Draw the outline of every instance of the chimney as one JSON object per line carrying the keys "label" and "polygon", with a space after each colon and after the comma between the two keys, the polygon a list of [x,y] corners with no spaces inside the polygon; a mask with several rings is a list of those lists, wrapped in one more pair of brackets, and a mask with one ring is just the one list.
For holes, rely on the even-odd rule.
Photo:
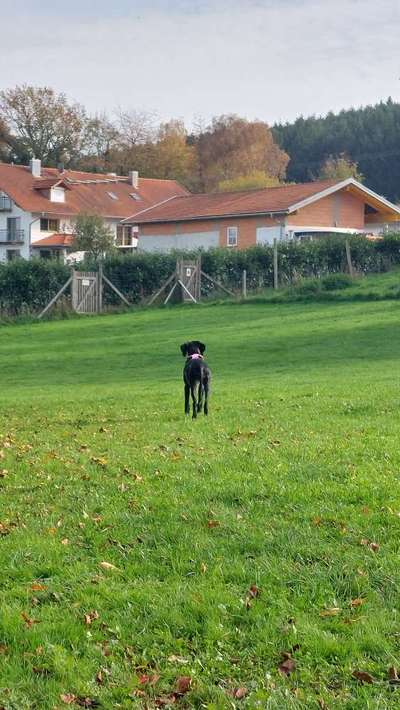
{"label": "chimney", "polygon": [[129,181],[132,186],[136,189],[138,188],[139,176],[139,175],[138,171],[132,170],[130,171],[129,172]]}
{"label": "chimney", "polygon": [[30,166],[31,172],[34,177],[39,178],[41,177],[41,161],[40,159],[32,158],[30,162]]}

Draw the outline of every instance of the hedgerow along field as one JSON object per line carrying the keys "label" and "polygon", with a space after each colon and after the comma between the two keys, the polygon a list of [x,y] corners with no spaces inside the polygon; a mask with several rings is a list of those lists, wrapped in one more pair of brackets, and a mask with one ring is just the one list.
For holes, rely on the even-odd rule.
{"label": "hedgerow along field", "polygon": [[[69,707],[133,708],[174,707],[189,708],[398,708],[399,700],[395,669],[400,666],[399,567],[400,494],[399,411],[399,304],[395,301],[357,303],[311,303],[181,306],[119,315],[1,327],[0,496],[1,607],[0,612],[0,706],[8,710],[51,710]],[[183,417],[180,343],[189,338],[203,338],[214,377],[210,416],[193,421]]]}

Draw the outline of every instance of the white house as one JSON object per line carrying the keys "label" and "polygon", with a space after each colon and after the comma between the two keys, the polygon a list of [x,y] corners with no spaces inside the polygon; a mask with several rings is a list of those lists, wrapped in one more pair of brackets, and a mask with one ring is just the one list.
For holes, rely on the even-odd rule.
{"label": "white house", "polygon": [[172,197],[189,193],[175,181],[139,178],[137,171],[131,171],[128,177],[122,177],[115,174],[100,174],[41,167],[41,160],[33,159],[29,167],[0,163],[0,261],[8,261],[18,257],[66,258],[71,249],[73,228],[76,217],[79,213],[100,214],[115,236],[116,246],[125,252],[134,249],[137,243],[135,226],[121,224],[122,220],[143,209],[154,206]]}

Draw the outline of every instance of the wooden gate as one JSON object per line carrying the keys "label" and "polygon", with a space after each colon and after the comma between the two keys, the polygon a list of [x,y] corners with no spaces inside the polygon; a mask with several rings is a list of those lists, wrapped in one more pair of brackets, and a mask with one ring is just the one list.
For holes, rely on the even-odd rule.
{"label": "wooden gate", "polygon": [[178,259],[176,267],[176,271],[178,280],[186,288],[182,288],[182,298],[184,302],[193,301],[199,302],[201,297],[201,259],[191,260],[184,260]]}
{"label": "wooden gate", "polygon": [[85,314],[99,313],[102,309],[102,283],[101,274],[96,272],[83,272],[73,271],[72,286],[72,306],[75,312]]}

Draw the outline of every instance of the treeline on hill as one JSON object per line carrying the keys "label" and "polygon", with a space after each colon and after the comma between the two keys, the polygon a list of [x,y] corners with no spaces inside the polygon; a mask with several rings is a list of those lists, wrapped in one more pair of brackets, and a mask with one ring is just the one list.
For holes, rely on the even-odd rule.
{"label": "treeline on hill", "polygon": [[[38,313],[66,282],[70,274],[69,266],[52,261],[36,259],[30,261],[16,260],[0,266],[0,316],[12,316]],[[280,285],[285,286],[311,277],[318,278],[341,274],[347,270],[345,242],[339,236],[330,239],[302,242],[287,241],[279,244],[278,259]],[[146,303],[149,298],[167,279],[175,269],[177,254],[142,253],[126,256],[116,253],[107,257],[103,264],[104,273],[132,304]],[[241,291],[243,269],[247,270],[247,284],[250,291],[273,287],[273,247],[257,246],[244,250],[213,249],[202,254],[202,267],[206,273],[237,293]],[[358,274],[382,272],[400,264],[400,234],[391,234],[375,242],[358,235],[349,238],[353,265]],[[109,289],[105,289],[104,301],[107,306],[120,305],[120,299]],[[202,285],[204,296],[219,296],[205,281]],[[98,267],[88,261],[74,267],[87,271]],[[69,308],[67,300],[61,308]]]}
{"label": "treeline on hill", "polygon": [[290,162],[287,169],[287,179],[297,182],[314,180],[322,171],[329,156],[339,157],[343,155],[356,164],[368,187],[394,201],[400,200],[400,104],[393,102],[390,98],[385,102],[359,109],[344,110],[337,114],[330,113],[325,117],[299,118],[292,123],[281,124],[273,127],[273,134],[280,147],[290,155]]}
{"label": "treeline on hill", "polygon": [[293,123],[270,127],[262,120],[252,121],[233,115],[216,116],[208,124],[200,122],[189,131],[180,119],[159,123],[154,113],[137,110],[117,110],[111,115],[90,116],[82,105],[72,102],[63,94],[57,94],[52,88],[23,85],[0,92],[0,160],[26,165],[32,156],[41,158],[45,165],[79,169],[94,172],[114,172],[124,175],[134,168],[144,177],[178,180],[194,192],[259,188],[289,182],[308,181],[319,178],[344,178],[352,175],[364,180],[368,186],[391,199],[400,199],[400,168],[399,153],[400,105],[390,100],[375,106],[329,114],[323,118],[299,118]]}

